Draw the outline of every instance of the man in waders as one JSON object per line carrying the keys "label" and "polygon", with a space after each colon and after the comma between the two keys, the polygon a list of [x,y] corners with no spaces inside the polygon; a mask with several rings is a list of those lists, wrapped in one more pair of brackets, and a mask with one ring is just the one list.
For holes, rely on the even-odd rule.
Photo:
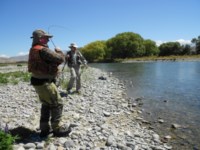
{"label": "man in waders", "polygon": [[68,64],[69,69],[70,67],[70,78],[67,89],[68,93],[69,94],[73,92],[71,90],[73,86],[75,81],[76,81],[76,92],[78,93],[82,92],[80,91],[81,89],[81,76],[80,65],[82,64],[86,65],[87,63],[86,59],[83,56],[79,50],[77,50],[77,45],[74,43],[70,43],[72,44],[68,47],[71,49],[68,53],[67,51],[66,60]]}
{"label": "man in waders", "polygon": [[[31,83],[34,87],[37,93],[42,104],[41,107],[40,128],[41,130],[40,136],[43,137],[47,137],[50,132],[50,128],[52,128],[54,136],[66,136],[69,132],[68,128],[61,124],[61,120],[63,108],[63,105],[61,97],[57,88],[55,84],[55,79],[57,75],[58,71],[58,66],[62,63],[64,62],[65,57],[63,53],[60,49],[56,48],[55,47],[55,51],[50,50],[47,44],[49,42],[49,38],[52,38],[53,36],[46,33],[45,31],[41,30],[35,30],[32,34],[32,46],[30,49],[29,54],[28,67],[28,71],[31,72]],[[49,121],[51,122],[51,126],[50,127]]]}

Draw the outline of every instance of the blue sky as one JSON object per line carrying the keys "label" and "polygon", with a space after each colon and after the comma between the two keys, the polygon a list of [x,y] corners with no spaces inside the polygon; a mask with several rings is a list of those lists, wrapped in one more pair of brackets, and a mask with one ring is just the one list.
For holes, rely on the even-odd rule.
{"label": "blue sky", "polygon": [[[42,29],[54,35],[53,39],[52,39],[56,46],[57,46],[66,51],[71,42],[75,42],[78,46],[82,47],[94,41],[101,40],[107,40],[122,32],[132,32],[140,34],[145,39],[150,39],[158,43],[173,41],[190,42],[192,38],[197,38],[200,34],[200,18],[199,20],[200,12],[200,0],[0,0],[0,32],[1,34],[0,39],[1,43],[0,52],[0,56],[5,56],[9,57],[28,54],[32,41],[30,38],[34,29]],[[49,41],[49,46],[53,49],[53,44]]]}

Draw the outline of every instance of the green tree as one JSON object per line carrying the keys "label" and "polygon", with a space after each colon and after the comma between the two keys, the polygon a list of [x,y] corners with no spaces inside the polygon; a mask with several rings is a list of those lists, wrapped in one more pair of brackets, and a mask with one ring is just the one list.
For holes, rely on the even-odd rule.
{"label": "green tree", "polygon": [[118,34],[116,36],[108,40],[107,39],[106,45],[107,43],[107,47],[110,51],[111,53],[111,58],[128,58],[140,56],[144,55],[145,51],[145,48],[143,44],[143,38],[138,34],[131,32],[126,32]]}
{"label": "green tree", "polygon": [[85,46],[80,49],[83,54],[88,61],[90,62],[99,61],[103,60],[106,54],[106,51],[105,53],[106,46],[105,41],[94,41],[96,42],[89,43],[89,44]]}
{"label": "green tree", "polygon": [[144,55],[147,56],[158,55],[159,54],[159,50],[158,47],[157,47],[155,42],[149,39],[145,40],[144,39],[145,53]]}
{"label": "green tree", "polygon": [[200,36],[197,37],[199,38],[194,38],[190,41],[193,43],[194,43],[196,48],[194,49],[196,49],[196,53],[199,54],[200,54]]}
{"label": "green tree", "polygon": [[158,55],[163,56],[176,55],[180,55],[182,50],[181,46],[179,42],[166,42],[168,43],[164,43],[159,46],[160,52],[160,54]]}
{"label": "green tree", "polygon": [[190,55],[191,53],[191,46],[188,44],[184,45],[182,47],[182,53],[180,54],[185,55]]}

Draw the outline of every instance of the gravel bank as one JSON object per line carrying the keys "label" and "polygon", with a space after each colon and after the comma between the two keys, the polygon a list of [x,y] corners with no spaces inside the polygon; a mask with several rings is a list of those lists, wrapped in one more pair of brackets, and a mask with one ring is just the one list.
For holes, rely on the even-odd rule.
{"label": "gravel bank", "polygon": [[[77,125],[67,137],[58,138],[50,136],[48,139],[40,139],[38,135],[39,131],[37,130],[39,126],[40,108],[40,104],[34,89],[29,83],[21,82],[16,85],[10,85],[0,86],[0,126],[3,130],[7,122],[10,132],[20,134],[23,138],[13,145],[14,150],[22,150],[27,149],[31,150],[35,149],[56,150],[88,150],[93,149],[98,150],[102,149],[109,150],[158,150],[173,149],[167,143],[163,143],[160,138],[155,132],[144,127],[141,123],[146,121],[138,115],[141,111],[139,106],[140,100],[138,99],[131,99],[126,96],[124,85],[119,80],[100,70],[93,68],[89,68],[84,71],[82,77],[82,94],[72,94],[62,97],[64,102],[63,119],[66,124],[72,123]],[[64,79],[69,80],[69,74],[65,71]],[[61,93],[65,92],[64,88],[59,90]],[[105,76],[106,80],[98,79]]]}

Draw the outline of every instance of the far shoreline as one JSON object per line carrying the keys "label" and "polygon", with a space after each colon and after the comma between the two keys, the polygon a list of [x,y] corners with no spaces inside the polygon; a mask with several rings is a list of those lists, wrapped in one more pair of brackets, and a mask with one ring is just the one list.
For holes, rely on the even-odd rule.
{"label": "far shoreline", "polygon": [[[152,56],[140,57],[130,58],[126,58],[122,59],[122,58],[110,60],[104,60],[92,62],[88,62],[92,64],[93,63],[126,63],[149,62],[157,62],[157,61],[161,62],[170,61],[174,62],[181,61],[200,61],[200,54],[198,55],[192,55],[176,56],[175,55],[169,56]],[[3,61],[1,62],[0,60],[0,67],[3,66],[10,65],[14,64],[12,65],[18,64],[16,65],[21,66],[23,64],[27,64],[27,61]]]}
{"label": "far shoreline", "polygon": [[200,61],[200,55],[189,55],[185,56],[161,56],[163,57],[159,56],[152,56],[146,57],[130,58],[120,59],[116,59],[115,62],[126,63],[141,62],[155,62],[160,61],[158,62],[173,61]]}

